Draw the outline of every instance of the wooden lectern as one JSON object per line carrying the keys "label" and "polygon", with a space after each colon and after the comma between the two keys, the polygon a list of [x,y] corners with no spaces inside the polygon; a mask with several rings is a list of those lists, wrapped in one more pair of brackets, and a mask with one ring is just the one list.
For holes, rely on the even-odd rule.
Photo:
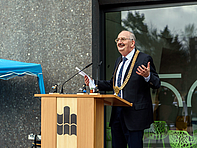
{"label": "wooden lectern", "polygon": [[98,95],[90,94],[92,95],[84,94],[35,94],[34,97],[41,97],[41,147],[44,148],[104,148],[104,105],[117,106],[126,106],[131,107],[133,104],[117,96],[113,95]]}

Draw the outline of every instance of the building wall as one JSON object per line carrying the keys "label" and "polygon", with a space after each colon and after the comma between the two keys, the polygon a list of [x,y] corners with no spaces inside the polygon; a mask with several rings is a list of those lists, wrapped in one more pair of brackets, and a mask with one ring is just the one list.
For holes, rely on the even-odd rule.
{"label": "building wall", "polygon": [[[76,66],[81,69],[92,62],[92,1],[88,0],[77,0],[73,1],[63,0],[8,0],[10,1],[1,0],[0,5],[0,58],[25,62],[32,63],[38,63],[42,65],[46,93],[49,93],[52,85],[57,84],[59,85],[58,90],[59,91],[63,82],[68,79],[78,71],[74,70]],[[7,81],[0,79],[0,141],[1,147],[9,148],[11,147],[24,148],[31,147],[31,141],[29,141],[27,137],[30,133],[39,134],[40,132],[41,121],[40,112],[40,98],[34,98],[34,94],[39,93],[37,78],[30,76],[25,76],[23,77],[16,77]],[[64,85],[64,93],[76,93],[83,84],[83,76],[78,75]],[[91,76],[92,68],[90,67],[84,71]]]}

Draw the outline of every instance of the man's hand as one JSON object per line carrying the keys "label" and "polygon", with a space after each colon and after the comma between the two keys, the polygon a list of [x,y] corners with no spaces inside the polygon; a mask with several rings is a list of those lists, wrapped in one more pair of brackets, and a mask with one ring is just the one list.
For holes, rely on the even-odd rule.
{"label": "man's hand", "polygon": [[89,86],[89,79],[87,75],[86,76],[85,74],[84,79],[86,86]]}
{"label": "man's hand", "polygon": [[139,66],[137,69],[136,73],[139,75],[140,75],[144,77],[148,77],[150,74],[150,63],[149,61],[147,67],[146,67],[143,65]]}

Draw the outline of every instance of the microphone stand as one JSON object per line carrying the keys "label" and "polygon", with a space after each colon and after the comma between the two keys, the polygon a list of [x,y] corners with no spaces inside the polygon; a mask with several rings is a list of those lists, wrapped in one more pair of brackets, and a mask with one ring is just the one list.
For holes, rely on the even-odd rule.
{"label": "microphone stand", "polygon": [[74,77],[79,73],[93,64],[94,63],[92,63],[88,65],[81,70],[76,73],[62,84],[61,92],[59,93],[63,93],[63,88],[64,84],[70,80]]}

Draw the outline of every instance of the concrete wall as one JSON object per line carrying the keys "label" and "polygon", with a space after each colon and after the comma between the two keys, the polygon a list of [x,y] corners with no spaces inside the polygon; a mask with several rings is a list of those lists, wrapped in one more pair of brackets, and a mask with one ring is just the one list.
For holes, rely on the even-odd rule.
{"label": "concrete wall", "polygon": [[[46,93],[49,93],[52,85],[57,83],[60,89],[62,83],[76,73],[75,67],[83,68],[83,67],[92,62],[92,1],[88,0],[17,0],[0,0],[0,58],[25,62],[32,63],[37,63],[42,64]],[[31,146],[31,142],[26,137],[31,133],[40,134],[40,100],[37,98],[33,98],[34,94],[39,93],[37,78],[30,76],[25,76],[23,77],[16,77],[7,81],[3,80],[0,80],[0,141],[0,147],[8,148],[12,147],[19,148],[26,148]],[[82,76],[78,75],[65,84],[64,93],[76,93],[82,86],[84,82]],[[92,68],[91,67],[84,71],[91,76]]]}

